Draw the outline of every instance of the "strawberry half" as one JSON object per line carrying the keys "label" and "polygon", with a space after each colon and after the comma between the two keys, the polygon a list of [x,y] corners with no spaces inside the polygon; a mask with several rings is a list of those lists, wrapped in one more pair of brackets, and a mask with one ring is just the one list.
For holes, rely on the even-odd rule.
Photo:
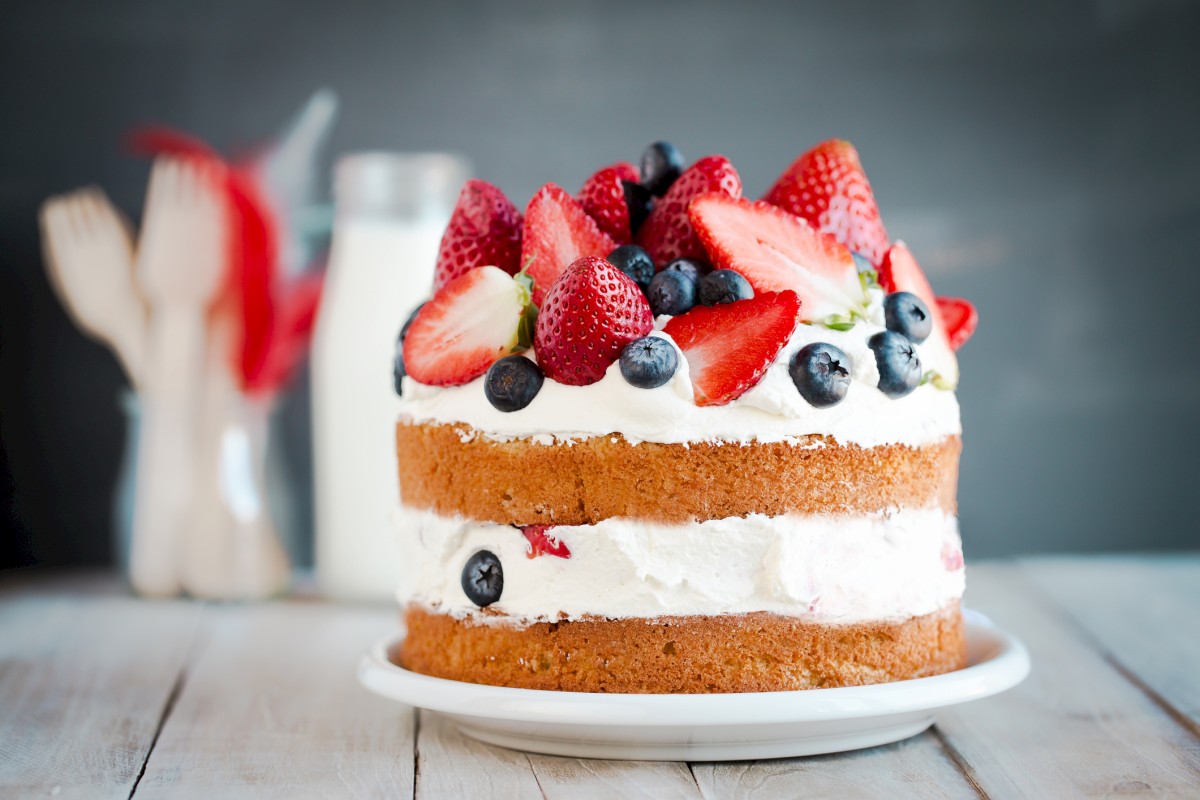
{"label": "strawberry half", "polygon": [[556,537],[548,533],[554,526],[550,525],[531,525],[519,527],[529,544],[528,558],[532,559],[544,555],[550,555],[566,559],[571,558],[571,553],[568,547]]}
{"label": "strawberry half", "polygon": [[727,158],[719,155],[711,155],[701,159],[685,170],[656,204],[637,234],[637,243],[647,251],[660,269],[676,258],[705,258],[705,250],[694,229],[688,213],[689,204],[698,196],[714,193],[731,198],[740,198],[743,192],[740,177]]}
{"label": "strawberry half", "polygon": [[534,343],[538,361],[546,376],[568,385],[588,385],[601,379],[628,343],[649,333],[653,326],[653,317],[648,301],[634,281],[602,258],[584,257],[573,263],[558,279],[547,293],[538,314]]}
{"label": "strawberry half", "polygon": [[512,277],[496,266],[483,266],[471,270],[450,282],[422,307],[412,323],[404,342],[403,356],[406,373],[421,384],[441,386],[464,384],[486,373],[491,364],[505,356],[528,347],[528,317],[531,311],[528,283],[524,276]]}
{"label": "strawberry half", "polygon": [[581,189],[577,198],[586,213],[596,221],[600,229],[610,236],[617,244],[625,244],[632,241],[630,213],[623,181],[638,182],[639,174],[637,167],[628,162],[621,162],[602,169],[587,179]]}
{"label": "strawberry half", "polygon": [[797,217],[763,201],[754,202],[717,195],[706,195],[693,200],[689,214],[714,267],[735,270],[746,278],[757,292],[789,290],[796,292],[803,304],[803,320],[810,322],[830,321],[864,309],[868,299],[850,251],[825,234],[818,233]]}
{"label": "strawberry half", "polygon": [[601,230],[596,222],[587,214],[582,205],[557,185],[549,182],[537,192],[527,206],[520,261],[534,281],[533,303],[541,308],[546,294],[562,272],[579,258],[589,256],[604,257],[617,246],[613,239]]}
{"label": "strawberry half", "polygon": [[849,249],[866,257],[878,268],[889,245],[889,239],[880,218],[877,204],[855,148],[845,140],[830,140],[816,146],[796,159],[764,196],[764,200],[806,220],[818,230],[829,234]]}
{"label": "strawberry half", "polygon": [[949,337],[945,319],[929,282],[915,258],[903,242],[897,242],[886,251],[879,272],[879,283],[887,292],[906,291],[918,296],[930,310],[933,325],[931,335],[918,346],[922,363],[937,373],[934,383],[938,388],[951,389],[957,385],[959,376],[958,364]]}
{"label": "strawberry half", "polygon": [[962,347],[972,336],[978,324],[978,314],[976,308],[968,301],[962,298],[944,297],[936,297],[936,304],[945,323],[950,346],[956,351]]}
{"label": "strawberry half", "polygon": [[687,313],[671,318],[663,331],[674,340],[686,357],[694,393],[694,402],[699,406],[724,405],[736,399],[757,384],[793,334],[800,321],[801,300],[794,291],[786,290],[779,292],[762,292],[750,299],[714,306],[697,306]]}
{"label": "strawberry half", "polygon": [[520,269],[522,215],[500,189],[485,181],[474,179],[465,183],[440,243],[434,275],[434,292],[470,270],[482,266],[495,266],[513,276]]}

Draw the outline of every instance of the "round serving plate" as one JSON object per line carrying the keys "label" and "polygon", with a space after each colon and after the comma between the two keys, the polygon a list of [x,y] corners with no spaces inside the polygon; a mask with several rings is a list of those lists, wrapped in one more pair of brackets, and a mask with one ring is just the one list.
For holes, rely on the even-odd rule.
{"label": "round serving plate", "polygon": [[358,673],[362,685],[383,696],[445,715],[467,736],[490,744],[553,755],[617,759],[706,761],[774,758],[838,752],[886,744],[918,734],[933,724],[936,710],[996,694],[1017,685],[1030,671],[1029,655],[1021,643],[978,612],[964,610],[969,667],[939,676],[868,686],[782,692],[665,695],[586,693],[518,689],[460,682],[422,675],[399,667],[388,657],[402,646],[402,637],[392,637],[378,643],[362,658]]}

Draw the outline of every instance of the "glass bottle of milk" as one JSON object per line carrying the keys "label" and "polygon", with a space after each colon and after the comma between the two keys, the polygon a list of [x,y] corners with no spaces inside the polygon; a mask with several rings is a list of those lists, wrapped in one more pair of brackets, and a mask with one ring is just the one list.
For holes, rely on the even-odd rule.
{"label": "glass bottle of milk", "polygon": [[336,210],[329,266],[313,345],[312,393],[317,581],[325,595],[341,599],[386,599],[411,582],[399,547],[405,518],[400,512],[394,428],[398,401],[393,388],[392,366],[396,334],[414,307],[428,297],[440,238],[469,167],[462,159],[446,154],[409,154],[374,152],[345,156],[336,164],[334,186]]}

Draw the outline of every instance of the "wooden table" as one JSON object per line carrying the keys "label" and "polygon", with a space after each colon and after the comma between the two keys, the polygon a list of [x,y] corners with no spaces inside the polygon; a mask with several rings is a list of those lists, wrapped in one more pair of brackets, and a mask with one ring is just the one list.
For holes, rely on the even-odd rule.
{"label": "wooden table", "polygon": [[330,604],[309,599],[243,606],[132,599],[107,576],[0,574],[0,797],[449,797],[684,797],[920,797],[1200,797],[1200,554],[1184,556],[1039,559],[969,565],[968,602],[1022,638],[1033,656],[1033,673],[1020,687],[1003,695],[943,712],[935,728],[903,743],[833,756],[736,763],[646,763],[566,759],[504,750],[466,740],[436,716],[378,698],[356,685],[354,668],[365,648],[397,625],[395,610]]}

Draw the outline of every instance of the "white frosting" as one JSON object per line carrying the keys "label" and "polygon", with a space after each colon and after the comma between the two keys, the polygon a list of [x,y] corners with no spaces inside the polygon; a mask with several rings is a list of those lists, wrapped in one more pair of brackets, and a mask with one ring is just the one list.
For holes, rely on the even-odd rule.
{"label": "white frosting", "polygon": [[[669,443],[709,441],[785,441],[813,433],[866,447],[897,443],[917,446],[934,443],[961,432],[959,409],[954,393],[925,384],[904,398],[890,399],[877,388],[879,376],[874,356],[866,341],[882,328],[881,292],[874,289],[867,319],[845,332],[803,323],[757,385],[726,406],[696,407],[685,357],[679,352],[680,368],[666,385],[649,391],[628,385],[615,362],[599,382],[586,386],[570,386],[547,379],[531,404],[519,411],[507,413],[495,409],[485,398],[482,377],[461,386],[432,388],[405,377],[399,413],[415,423],[464,423],[490,439],[530,438],[544,444],[585,439],[619,432],[632,443],[647,441]],[[799,394],[787,371],[792,354],[812,342],[828,342],[845,351],[853,363],[851,388],[842,403],[827,409],[812,408]],[[669,317],[656,320],[657,335],[670,340],[661,330]],[[916,346],[926,369],[938,366],[927,362],[921,345]]]}
{"label": "white frosting", "polygon": [[[412,600],[460,618],[468,617],[486,623],[572,620],[588,616],[615,618],[731,614],[764,611],[830,624],[869,621],[898,621],[933,612],[962,596],[965,584],[957,520],[939,509],[906,509],[878,515],[753,516],[670,525],[615,518],[590,526],[556,526],[549,532],[570,549],[570,559],[547,555],[530,558],[526,537],[515,527],[416,513],[406,550],[419,560],[419,577]],[[460,587],[462,571],[470,556],[485,549],[499,557],[504,577],[502,596],[482,614]]]}

